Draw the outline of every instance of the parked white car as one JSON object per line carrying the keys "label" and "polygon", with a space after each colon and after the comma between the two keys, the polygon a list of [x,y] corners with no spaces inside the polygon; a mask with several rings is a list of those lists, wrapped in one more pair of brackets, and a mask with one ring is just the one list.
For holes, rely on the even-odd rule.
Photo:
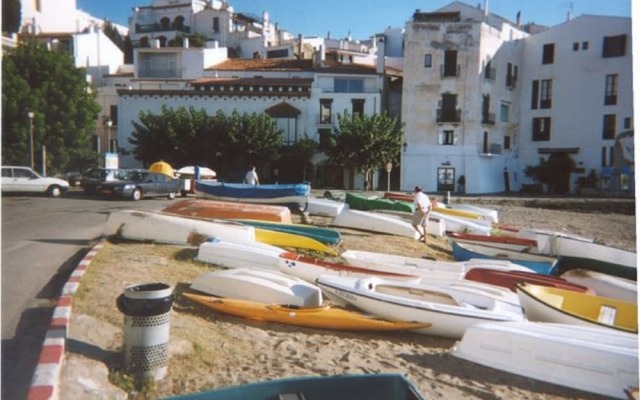
{"label": "parked white car", "polygon": [[3,193],[45,193],[51,197],[61,197],[69,190],[69,184],[66,180],[50,177],[43,177],[28,167],[20,166],[2,166],[2,185],[1,189]]}

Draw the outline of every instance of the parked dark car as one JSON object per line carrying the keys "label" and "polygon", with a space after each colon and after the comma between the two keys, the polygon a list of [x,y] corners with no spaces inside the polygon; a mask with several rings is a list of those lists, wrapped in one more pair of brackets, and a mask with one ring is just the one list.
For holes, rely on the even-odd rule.
{"label": "parked dark car", "polygon": [[124,175],[121,180],[103,183],[96,186],[96,192],[103,196],[126,198],[137,201],[145,197],[150,197],[165,196],[170,199],[174,199],[180,190],[180,185],[179,181],[166,175],[147,171],[132,170],[130,171],[125,171]]}
{"label": "parked dark car", "polygon": [[80,185],[86,194],[95,194],[98,185],[109,182],[120,180],[125,177],[125,170],[119,169],[96,168],[92,168],[85,171],[80,178]]}

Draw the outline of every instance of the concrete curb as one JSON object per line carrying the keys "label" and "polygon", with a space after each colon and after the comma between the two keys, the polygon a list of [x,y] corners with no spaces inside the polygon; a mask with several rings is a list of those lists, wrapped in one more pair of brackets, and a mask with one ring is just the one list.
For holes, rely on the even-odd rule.
{"label": "concrete curb", "polygon": [[64,286],[56,304],[49,327],[47,331],[38,362],[31,383],[28,395],[28,400],[58,400],[58,383],[62,366],[68,327],[70,321],[73,296],[77,291],[80,280],[99,251],[104,247],[106,240],[102,238],[83,258],[78,264]]}

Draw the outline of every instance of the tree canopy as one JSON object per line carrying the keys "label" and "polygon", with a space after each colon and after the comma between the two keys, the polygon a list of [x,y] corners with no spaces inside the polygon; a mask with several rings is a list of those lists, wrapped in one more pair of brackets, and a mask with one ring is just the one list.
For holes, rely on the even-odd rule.
{"label": "tree canopy", "polygon": [[[66,53],[55,51],[49,51],[45,45],[28,40],[22,42],[3,57],[2,68],[2,156],[4,164],[30,165],[30,142],[31,122],[33,122],[33,132],[35,160],[36,168],[42,166],[41,147],[46,145],[47,169],[53,173],[72,169],[79,170],[95,164],[98,156],[91,148],[91,138],[100,107],[95,100],[95,93],[87,82],[84,69],[75,67],[72,57]],[[33,121],[29,117],[29,112],[34,112]]]}
{"label": "tree canopy", "polygon": [[200,165],[214,168],[220,176],[231,175],[237,168],[244,168],[249,164],[264,164],[278,159],[284,136],[271,118],[265,114],[249,113],[240,114],[236,111],[228,115],[219,110],[214,116],[209,116],[204,109],[179,107],[175,109],[163,106],[160,114],[145,112],[139,113],[139,122],[134,122],[134,131],[129,141],[133,148],[134,156],[146,166],[161,159],[173,165]]}
{"label": "tree canopy", "polygon": [[540,164],[535,166],[527,166],[525,169],[525,176],[529,177],[538,182],[547,185],[547,193],[558,194],[567,194],[570,190],[570,175],[575,169],[575,161],[566,153],[550,154],[548,161],[540,157]]}
{"label": "tree canopy", "polygon": [[352,115],[345,111],[343,114],[338,114],[338,127],[333,130],[321,148],[329,157],[331,162],[364,174],[365,178],[365,190],[372,190],[372,183],[373,172],[390,162],[397,165],[401,148],[402,136],[402,126],[396,118],[390,117],[385,113],[372,115],[365,115],[357,113]]}

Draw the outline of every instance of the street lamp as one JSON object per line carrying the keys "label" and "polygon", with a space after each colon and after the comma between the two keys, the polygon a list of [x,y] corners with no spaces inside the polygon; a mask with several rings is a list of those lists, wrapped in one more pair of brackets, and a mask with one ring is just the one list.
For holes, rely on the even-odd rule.
{"label": "street lamp", "polygon": [[33,131],[34,129],[33,120],[35,116],[35,112],[29,111],[28,116],[30,120],[30,165],[32,170],[34,167],[34,159],[33,140]]}
{"label": "street lamp", "polygon": [[110,137],[110,131],[113,123],[111,119],[107,119],[106,123],[107,127],[107,135],[108,133],[107,140],[107,152],[109,153],[111,152]]}

